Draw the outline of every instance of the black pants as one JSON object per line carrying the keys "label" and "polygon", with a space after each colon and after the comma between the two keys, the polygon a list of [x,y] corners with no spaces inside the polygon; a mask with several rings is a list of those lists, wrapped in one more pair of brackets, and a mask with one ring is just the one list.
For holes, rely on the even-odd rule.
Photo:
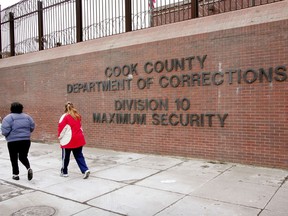
{"label": "black pants", "polygon": [[20,161],[28,170],[30,168],[30,164],[28,158],[28,153],[30,148],[31,142],[30,140],[23,140],[19,141],[9,142],[7,143],[12,167],[12,171],[13,175],[17,175],[19,174],[18,157]]}

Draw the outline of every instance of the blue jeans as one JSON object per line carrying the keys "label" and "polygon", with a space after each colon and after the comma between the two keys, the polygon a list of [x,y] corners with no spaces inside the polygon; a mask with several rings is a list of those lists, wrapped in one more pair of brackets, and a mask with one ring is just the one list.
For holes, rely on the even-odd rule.
{"label": "blue jeans", "polygon": [[66,174],[68,174],[68,167],[70,160],[70,156],[72,150],[75,159],[80,169],[83,174],[88,170],[88,168],[86,164],[85,159],[83,155],[82,150],[83,147],[79,147],[79,148],[70,149],[62,148],[62,164],[61,173]]}

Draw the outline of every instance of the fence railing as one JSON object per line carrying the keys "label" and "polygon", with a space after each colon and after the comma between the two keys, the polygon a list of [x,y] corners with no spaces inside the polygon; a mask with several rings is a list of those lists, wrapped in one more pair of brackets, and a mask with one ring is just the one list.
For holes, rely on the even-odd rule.
{"label": "fence railing", "polygon": [[177,0],[47,0],[43,1],[37,0],[22,0],[22,1],[1,11],[0,22],[0,58],[18,55],[75,43],[141,29],[178,22],[199,17],[209,16],[215,14],[276,2],[282,0]]}

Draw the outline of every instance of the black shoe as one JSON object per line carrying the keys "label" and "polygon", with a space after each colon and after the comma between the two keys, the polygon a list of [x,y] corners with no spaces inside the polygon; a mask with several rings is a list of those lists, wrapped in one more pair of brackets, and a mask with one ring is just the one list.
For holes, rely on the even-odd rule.
{"label": "black shoe", "polygon": [[18,175],[13,175],[12,178],[14,180],[19,180],[20,179]]}
{"label": "black shoe", "polygon": [[33,172],[31,168],[29,168],[28,171],[27,177],[29,181],[33,178]]}

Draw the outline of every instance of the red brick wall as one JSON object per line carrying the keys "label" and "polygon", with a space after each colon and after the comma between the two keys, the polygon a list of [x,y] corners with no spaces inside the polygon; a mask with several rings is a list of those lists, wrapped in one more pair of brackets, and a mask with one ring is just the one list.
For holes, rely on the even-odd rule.
{"label": "red brick wall", "polygon": [[[33,135],[33,141],[57,142],[57,122],[63,111],[64,103],[68,100],[72,101],[83,116],[83,126],[88,146],[125,151],[183,156],[283,168],[288,168],[288,126],[287,122],[288,94],[288,50],[288,23],[286,10],[287,0],[265,6],[172,24],[85,42],[77,44],[0,60],[0,84],[1,96],[0,113],[2,117],[8,113],[11,101],[21,101],[24,105],[24,111],[32,115],[36,122],[37,128]],[[157,64],[156,70],[160,71],[162,62],[180,61],[186,58],[184,69],[168,71],[145,73],[145,65]],[[145,116],[145,124],[116,124],[116,116],[120,114],[125,114]],[[125,75],[106,77],[105,72],[106,68],[119,66],[126,73],[131,63],[134,67],[132,80],[128,81]],[[114,106],[117,100],[142,100],[140,104],[130,110],[119,110]],[[76,93],[67,93],[67,84],[95,84],[95,91],[89,91],[87,86]],[[177,87],[161,87],[159,80],[167,81],[163,76],[174,79],[172,85],[176,85],[178,79],[190,80]],[[98,85],[109,81],[113,84],[110,91],[102,90],[98,91]],[[191,120],[186,127],[176,123],[181,114]],[[155,100],[168,101],[167,109],[155,108]],[[125,90],[118,90],[113,80],[125,82]],[[143,102],[147,99],[152,101],[152,109],[143,109]],[[175,100],[184,101],[183,110],[177,110]],[[97,122],[92,116],[101,113],[101,123]],[[143,79],[152,83],[142,90]],[[261,76],[261,71],[271,75],[271,80]],[[158,125],[158,120],[163,113],[163,123]],[[223,117],[222,126],[218,116]],[[204,117],[204,122],[200,121],[201,116]],[[115,115],[110,122],[110,115]],[[241,19],[245,13],[246,20]],[[171,116],[172,123],[168,122]],[[192,78],[197,80],[192,83]],[[131,84],[129,89],[127,83]]]}

